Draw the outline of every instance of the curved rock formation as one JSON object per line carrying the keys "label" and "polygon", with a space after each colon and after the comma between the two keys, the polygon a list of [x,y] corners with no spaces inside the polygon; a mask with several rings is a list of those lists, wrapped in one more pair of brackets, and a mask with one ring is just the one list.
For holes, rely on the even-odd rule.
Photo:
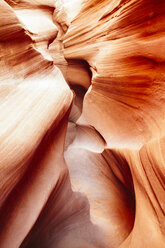
{"label": "curved rock formation", "polygon": [[[85,59],[89,64],[93,73],[92,80],[92,85],[85,96],[83,114],[87,121],[101,133],[107,142],[108,148],[121,148],[125,147],[138,148],[146,142],[154,138],[164,134],[164,127],[163,123],[164,117],[164,76],[164,36],[163,27],[165,19],[164,16],[165,1],[110,1],[84,1],[84,6],[79,14],[72,23],[69,28],[64,39],[64,51],[66,59]],[[98,118],[101,114],[102,118]]]}
{"label": "curved rock formation", "polygon": [[0,0],[0,119],[0,247],[5,248],[120,248],[165,248],[165,165],[164,149],[165,145],[164,134],[165,99],[164,72],[164,44],[165,2],[161,0],[55,0]]}

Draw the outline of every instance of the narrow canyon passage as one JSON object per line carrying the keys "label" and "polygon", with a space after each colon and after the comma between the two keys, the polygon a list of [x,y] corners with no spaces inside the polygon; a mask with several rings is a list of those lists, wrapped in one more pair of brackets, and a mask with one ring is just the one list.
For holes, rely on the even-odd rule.
{"label": "narrow canyon passage", "polygon": [[165,157],[164,153],[165,143],[165,72],[164,68],[165,54],[165,4],[164,0],[15,0],[0,0],[1,13],[0,18],[0,248],[150,248],[165,248]]}

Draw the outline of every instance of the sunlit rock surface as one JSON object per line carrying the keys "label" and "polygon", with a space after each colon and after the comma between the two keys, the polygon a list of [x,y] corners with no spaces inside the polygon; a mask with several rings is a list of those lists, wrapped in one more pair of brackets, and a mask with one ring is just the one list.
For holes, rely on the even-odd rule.
{"label": "sunlit rock surface", "polygon": [[7,248],[122,248],[165,248],[165,94],[165,74],[164,70],[165,48],[165,0],[7,0],[0,0],[0,166],[0,248]]}

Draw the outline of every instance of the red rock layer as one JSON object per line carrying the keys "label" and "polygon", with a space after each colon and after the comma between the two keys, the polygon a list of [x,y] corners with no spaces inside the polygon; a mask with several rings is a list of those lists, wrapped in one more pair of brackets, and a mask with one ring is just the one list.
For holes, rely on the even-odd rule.
{"label": "red rock layer", "polygon": [[[165,18],[164,13],[165,5],[164,1],[133,1],[85,1],[81,11],[73,21],[70,26],[64,38],[64,51],[66,59],[82,59],[87,61],[92,71],[92,84],[89,88],[84,98],[82,115],[78,122],[79,124],[87,122],[97,129],[104,138],[109,149],[115,148],[117,152],[116,158],[118,162],[114,167],[110,149],[107,155],[109,164],[114,173],[124,185],[132,185],[129,180],[126,164],[120,159],[121,155],[126,160],[131,171],[135,193],[135,220],[132,230],[127,238],[121,242],[120,247],[164,247],[165,242],[164,237],[164,227],[165,219],[164,198],[165,194],[164,190],[165,174],[163,149],[164,149],[164,54],[164,22]],[[117,247],[118,243],[113,243],[111,247]],[[125,213],[125,219],[129,219]],[[113,241],[118,240],[113,237]],[[123,211],[124,207],[120,205]],[[113,213],[117,212],[116,208]],[[120,220],[120,228],[122,225]],[[120,229],[120,237],[122,233]]]}
{"label": "red rock layer", "polygon": [[82,10],[69,27],[64,39],[64,51],[66,59],[82,59],[88,62],[93,74],[92,81],[92,85],[85,96],[83,108],[83,115],[89,123],[97,129],[105,139],[109,148],[116,147],[127,147],[138,148],[146,142],[156,137],[164,135],[164,49],[164,26],[165,18],[164,11],[165,5],[164,1],[131,0],[129,1],[85,1]]}
{"label": "red rock layer", "polygon": [[165,197],[164,118],[165,114],[164,109],[165,100],[164,93],[164,44],[165,2],[161,0],[101,0],[76,0],[72,1],[64,0],[49,1],[41,0],[10,0],[6,1],[0,0],[0,35],[0,136],[0,247],[7,248],[25,247],[30,248],[130,248],[148,247],[159,248],[165,247]]}

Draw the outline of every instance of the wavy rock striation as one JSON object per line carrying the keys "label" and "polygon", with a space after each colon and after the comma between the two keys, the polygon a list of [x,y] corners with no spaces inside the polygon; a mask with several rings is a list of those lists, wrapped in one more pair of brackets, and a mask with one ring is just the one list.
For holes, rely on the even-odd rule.
{"label": "wavy rock striation", "polygon": [[165,125],[164,121],[165,111],[164,61],[165,21],[165,2],[161,0],[62,0],[0,0],[0,132],[0,248],[7,248],[132,248],[147,247],[160,248],[165,247],[165,158],[164,154],[165,142]]}

